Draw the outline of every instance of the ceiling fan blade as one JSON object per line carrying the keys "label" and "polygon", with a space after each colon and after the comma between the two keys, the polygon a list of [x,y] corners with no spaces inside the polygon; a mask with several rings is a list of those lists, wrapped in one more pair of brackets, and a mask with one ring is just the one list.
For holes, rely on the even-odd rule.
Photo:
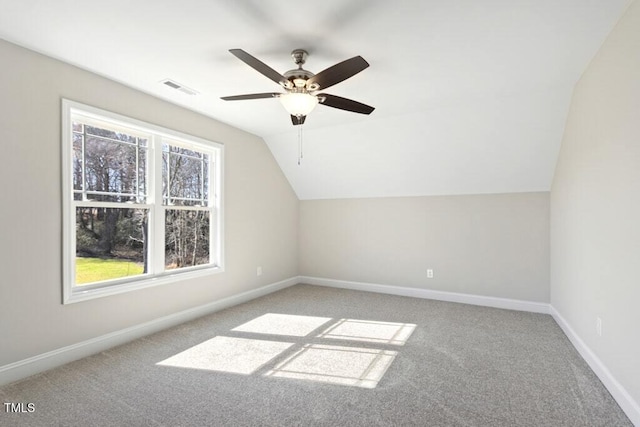
{"label": "ceiling fan blade", "polygon": [[311,90],[325,89],[349,78],[370,66],[361,56],[357,56],[339,63],[324,70],[307,80],[307,88],[318,85],[318,88]]}
{"label": "ceiling fan blade", "polygon": [[248,65],[268,78],[284,87],[288,87],[292,85],[285,77],[270,67],[248,53],[241,49],[230,49],[229,52]]}
{"label": "ceiling fan blade", "polygon": [[333,95],[327,94],[318,94],[319,102],[323,105],[343,110],[364,114],[369,114],[374,111],[375,108],[359,102],[349,99]]}
{"label": "ceiling fan blade", "polygon": [[294,126],[304,124],[306,117],[307,116],[299,116],[291,115],[291,119]]}
{"label": "ceiling fan blade", "polygon": [[247,94],[243,95],[229,96],[221,97],[221,99],[226,101],[243,100],[259,99],[268,98],[273,98],[278,96],[282,94],[279,93],[259,93],[255,94]]}

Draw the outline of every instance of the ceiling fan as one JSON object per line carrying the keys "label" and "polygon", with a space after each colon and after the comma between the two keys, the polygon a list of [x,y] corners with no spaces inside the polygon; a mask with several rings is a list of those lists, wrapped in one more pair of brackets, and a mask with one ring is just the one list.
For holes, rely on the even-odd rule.
{"label": "ceiling fan", "polygon": [[307,115],[319,104],[343,110],[364,114],[370,114],[375,108],[353,100],[325,93],[317,93],[345,80],[365,69],[370,65],[361,56],[357,56],[334,65],[316,74],[302,68],[308,55],[305,50],[299,49],[292,51],[291,55],[298,68],[290,70],[281,74],[240,48],[228,50],[239,59],[273,81],[281,85],[286,92],[282,93],[273,92],[269,93],[261,93],[221,97],[224,101],[246,100],[268,98],[278,98],[290,115],[293,125],[302,125],[305,121]]}

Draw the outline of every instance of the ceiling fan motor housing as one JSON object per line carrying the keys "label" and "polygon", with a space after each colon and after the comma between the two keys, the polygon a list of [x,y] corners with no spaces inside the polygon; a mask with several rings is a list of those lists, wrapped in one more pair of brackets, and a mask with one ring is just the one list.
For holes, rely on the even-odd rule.
{"label": "ceiling fan motor housing", "polygon": [[[291,52],[291,56],[294,62],[299,68],[290,70],[282,75],[289,81],[292,82],[295,88],[305,88],[307,80],[315,75],[311,72],[303,69],[302,66],[305,63],[308,56],[308,52],[302,49],[296,49]],[[313,85],[314,88],[306,87],[307,90],[311,91],[319,89],[319,85]]]}
{"label": "ceiling fan motor housing", "polygon": [[[296,88],[304,88],[308,79],[314,76],[312,72],[299,68],[297,69],[293,69],[286,72],[282,75],[289,81],[291,81]],[[320,87],[317,87],[314,89],[307,87],[307,90],[316,90]]]}

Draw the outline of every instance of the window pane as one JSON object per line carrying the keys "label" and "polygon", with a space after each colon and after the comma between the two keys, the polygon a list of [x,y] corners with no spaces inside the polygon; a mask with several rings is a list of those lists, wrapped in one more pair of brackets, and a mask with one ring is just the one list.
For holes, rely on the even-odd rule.
{"label": "window pane", "polygon": [[[167,152],[163,152],[163,201],[165,205],[195,205],[206,206],[208,202],[208,187],[207,183],[209,170],[205,166],[208,161],[209,156],[202,153],[196,153],[190,150],[180,149],[181,153]],[[198,159],[191,155],[191,154],[199,154]],[[188,151],[190,155],[180,154]],[[191,203],[184,203],[188,201]]]}
{"label": "window pane", "polygon": [[136,147],[117,143],[107,140],[92,137],[88,137],[85,143],[85,170],[86,190],[113,193],[121,193],[136,194]]}
{"label": "window pane", "polygon": [[168,270],[206,264],[210,263],[209,245],[210,213],[207,211],[196,211],[167,209],[165,215],[165,268]]}
{"label": "window pane", "polygon": [[[73,176],[74,189],[87,191],[87,199],[116,202],[145,202],[147,187],[146,181],[147,165],[147,143],[146,139],[107,129],[74,123],[73,128],[74,167]],[[82,188],[82,173],[84,159],[84,188]],[[82,145],[84,139],[84,152]],[[96,196],[102,194],[101,198]]]}
{"label": "window pane", "polygon": [[148,211],[144,209],[121,208],[77,207],[76,212],[76,277],[75,284],[79,285],[130,276],[140,275],[147,272]]}

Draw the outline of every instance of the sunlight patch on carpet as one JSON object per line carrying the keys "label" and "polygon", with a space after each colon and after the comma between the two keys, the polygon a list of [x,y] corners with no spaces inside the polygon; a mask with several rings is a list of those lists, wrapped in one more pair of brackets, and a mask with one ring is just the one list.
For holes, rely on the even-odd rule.
{"label": "sunlight patch on carpet", "polygon": [[332,319],[331,318],[272,313],[267,313],[241,325],[233,329],[234,332],[245,332],[278,335],[297,336],[302,337],[307,335]]}
{"label": "sunlight patch on carpet", "polygon": [[396,356],[398,352],[385,350],[312,344],[305,344],[303,348],[279,364],[273,369],[267,372],[265,376],[272,377],[309,380],[334,384],[367,388],[375,388]]}
{"label": "sunlight patch on carpet", "polygon": [[341,319],[318,336],[318,338],[327,338],[367,342],[385,344],[400,345],[404,345],[416,328],[415,324],[398,323],[349,319]]}
{"label": "sunlight patch on carpet", "polygon": [[157,363],[157,365],[232,373],[250,375],[291,347],[294,343],[217,336]]}

